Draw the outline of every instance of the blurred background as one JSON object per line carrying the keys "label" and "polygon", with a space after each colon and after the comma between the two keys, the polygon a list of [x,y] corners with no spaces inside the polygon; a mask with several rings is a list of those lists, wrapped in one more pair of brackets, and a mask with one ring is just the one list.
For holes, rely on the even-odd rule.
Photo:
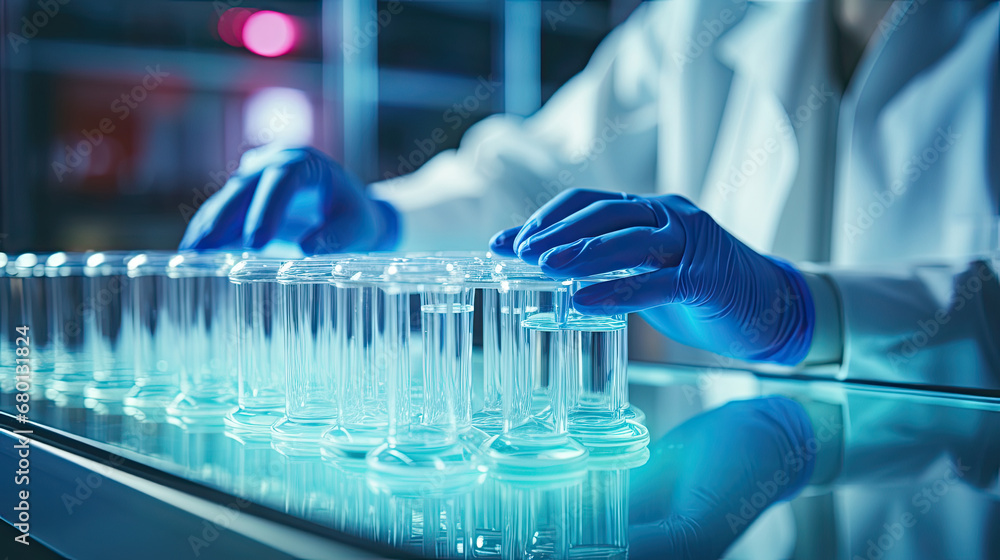
{"label": "blurred background", "polygon": [[244,150],[275,141],[312,145],[328,153],[368,183],[411,171],[436,152],[456,147],[465,129],[496,111],[528,116],[584,65],[601,39],[633,10],[640,0],[472,0],[426,1],[325,0],[288,2],[127,0],[0,0],[3,40],[0,63],[0,251],[175,248],[191,215],[234,171]]}

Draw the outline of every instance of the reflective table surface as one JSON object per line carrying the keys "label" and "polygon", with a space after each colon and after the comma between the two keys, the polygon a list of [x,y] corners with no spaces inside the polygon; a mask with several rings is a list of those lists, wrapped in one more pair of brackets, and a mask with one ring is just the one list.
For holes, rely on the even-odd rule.
{"label": "reflective table surface", "polygon": [[[11,524],[28,519],[31,540],[63,555],[81,558],[135,557],[152,558],[310,557],[549,558],[864,558],[1000,558],[1000,399],[825,381],[762,376],[739,370],[705,369],[631,363],[631,402],[645,412],[651,448],[630,455],[591,459],[585,470],[556,480],[505,480],[489,474],[465,486],[431,478],[399,488],[369,475],[363,461],[325,459],[318,453],[276,452],[269,440],[230,433],[221,422],[196,425],[172,423],[159,411],[125,411],[120,405],[71,399],[55,402],[33,394],[27,415],[18,420],[14,393],[2,393],[2,517]],[[31,484],[19,484],[15,477],[28,439]],[[810,483],[788,501],[782,494],[800,478]],[[796,423],[782,410],[807,410],[808,424]],[[21,552],[9,531],[0,550]],[[30,488],[30,500],[18,500],[18,491]],[[16,506],[30,501],[29,515]]]}

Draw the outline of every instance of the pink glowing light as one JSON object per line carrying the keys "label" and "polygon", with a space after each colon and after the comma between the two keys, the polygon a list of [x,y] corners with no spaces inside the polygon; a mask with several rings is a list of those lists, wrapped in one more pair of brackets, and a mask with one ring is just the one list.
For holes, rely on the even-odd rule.
{"label": "pink glowing light", "polygon": [[236,7],[226,10],[220,17],[217,28],[220,38],[229,45],[237,47],[243,47],[244,45],[242,37],[243,33],[243,29],[247,20],[256,10]]}
{"label": "pink glowing light", "polygon": [[288,15],[272,11],[258,11],[249,16],[243,26],[242,33],[243,42],[247,49],[256,54],[267,57],[276,57],[288,53],[295,45],[297,38],[297,32],[294,20]]}

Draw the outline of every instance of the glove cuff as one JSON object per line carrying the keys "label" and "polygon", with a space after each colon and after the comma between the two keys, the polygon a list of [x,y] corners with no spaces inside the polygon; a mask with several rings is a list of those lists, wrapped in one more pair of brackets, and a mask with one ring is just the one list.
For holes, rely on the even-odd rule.
{"label": "glove cuff", "polygon": [[766,415],[780,427],[780,431],[786,437],[783,442],[781,459],[789,482],[775,499],[776,502],[791,499],[807,486],[812,477],[815,467],[818,444],[810,418],[801,403],[783,396],[774,395],[763,398],[768,408],[761,408]]}
{"label": "glove cuff", "polygon": [[779,258],[773,257],[766,257],[776,265],[786,278],[788,287],[790,291],[790,307],[787,311],[791,318],[782,334],[773,346],[774,350],[771,355],[763,358],[768,361],[790,366],[796,365],[802,362],[808,354],[811,346],[815,327],[815,307],[811,292],[802,273],[790,263]]}

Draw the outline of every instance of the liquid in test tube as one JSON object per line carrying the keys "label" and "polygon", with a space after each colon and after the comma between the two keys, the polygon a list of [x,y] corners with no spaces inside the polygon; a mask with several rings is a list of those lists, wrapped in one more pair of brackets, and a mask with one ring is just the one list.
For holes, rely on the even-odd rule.
{"label": "liquid in test tube", "polygon": [[570,331],[566,328],[568,317],[569,285],[565,282],[527,276],[503,281],[501,292],[503,350],[503,393],[504,431],[489,442],[486,452],[493,464],[494,475],[514,480],[528,478],[571,479],[583,474],[588,450],[569,436],[567,422],[568,396],[572,391],[574,363],[579,358],[572,350]]}
{"label": "liquid in test tube", "polygon": [[641,450],[649,444],[649,434],[645,426],[626,418],[629,407],[628,396],[627,318],[623,315],[607,316],[588,316],[570,310],[562,326],[564,350],[569,359],[565,361],[568,383],[567,400],[569,434],[595,454],[621,454]]}
{"label": "liquid in test tube", "polygon": [[[382,483],[400,486],[420,484],[432,479],[436,490],[463,487],[480,481],[486,469],[467,437],[471,431],[472,380],[473,289],[466,284],[460,263],[449,263],[428,258],[386,267],[381,288],[387,303],[383,325],[399,325],[398,329],[386,329],[378,352],[386,357],[389,364],[387,379],[389,430],[386,443],[369,454],[368,463],[377,472]],[[416,348],[422,357],[416,372],[422,379],[423,392],[418,407],[397,406],[401,402],[409,403],[407,395],[413,385],[406,360],[397,358],[407,356],[410,296],[420,297],[420,345]]]}

